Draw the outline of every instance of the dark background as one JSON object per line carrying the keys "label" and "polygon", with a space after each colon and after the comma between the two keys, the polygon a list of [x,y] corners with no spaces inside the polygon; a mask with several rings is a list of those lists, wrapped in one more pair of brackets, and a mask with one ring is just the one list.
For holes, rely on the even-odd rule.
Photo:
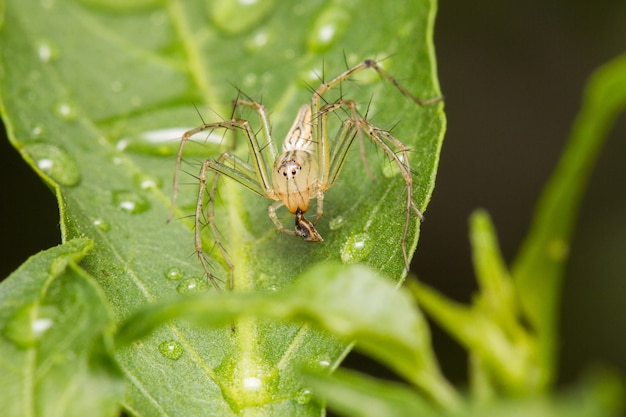
{"label": "dark background", "polygon": [[[582,90],[588,77],[596,67],[626,51],[626,2],[619,0],[575,1],[571,0],[487,1],[444,1],[440,3],[436,34],[439,74],[446,101],[448,124],[436,189],[427,213],[413,267],[420,278],[456,300],[468,301],[475,287],[467,235],[467,218],[474,209],[481,207],[489,211],[497,229],[503,253],[508,261],[512,259],[527,230],[536,199],[557,161],[579,107]],[[601,154],[582,207],[565,276],[562,311],[561,382],[570,383],[593,364],[608,364],[626,371],[626,200],[626,117],[621,115]],[[5,277],[32,254],[60,243],[58,209],[53,195],[4,138],[0,138],[0,199],[0,277]],[[455,382],[463,379],[466,365],[462,349],[436,330],[434,337],[443,369]],[[363,366],[364,358],[351,354],[346,362],[351,366]]]}

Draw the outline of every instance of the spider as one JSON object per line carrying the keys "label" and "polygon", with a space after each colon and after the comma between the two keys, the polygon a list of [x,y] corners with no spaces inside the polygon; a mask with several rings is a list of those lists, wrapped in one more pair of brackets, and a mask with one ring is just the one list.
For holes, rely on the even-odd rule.
{"label": "spider", "polygon": [[[348,69],[328,82],[323,82],[313,93],[310,103],[301,106],[284,140],[280,155],[272,137],[269,119],[264,106],[258,102],[237,98],[233,106],[251,108],[257,115],[261,124],[265,143],[261,143],[247,120],[235,118],[218,122],[205,124],[183,133],[176,158],[172,204],[169,219],[178,195],[179,174],[185,145],[192,136],[203,131],[221,129],[243,131],[248,142],[251,164],[230,152],[224,152],[216,159],[208,159],[203,162],[198,178],[200,184],[195,213],[195,250],[206,274],[215,288],[220,289],[210,270],[208,261],[202,247],[201,230],[207,181],[209,172],[215,173],[206,208],[208,223],[226,263],[230,269],[229,288],[233,288],[233,264],[227,252],[217,237],[218,233],[214,220],[214,203],[219,176],[223,175],[232,179],[261,196],[274,201],[268,208],[268,215],[278,230],[286,234],[298,236],[308,242],[319,242],[323,240],[315,225],[324,213],[324,193],[335,184],[355,137],[365,133],[397,166],[406,184],[405,224],[400,242],[407,271],[409,266],[406,244],[412,211],[422,221],[423,216],[413,199],[413,182],[407,147],[387,131],[376,127],[358,113],[355,102],[341,98],[333,102],[326,102],[323,95],[356,73],[369,68],[374,70],[383,78],[389,81],[404,95],[420,106],[424,106],[439,101],[440,97],[428,100],[421,100],[403,87],[374,60],[368,59]],[[328,116],[341,109],[346,111],[335,140],[330,141],[328,133]],[[291,229],[283,226],[276,213],[283,205],[295,216],[295,227]],[[305,217],[311,199],[316,199],[316,215],[312,222]]]}

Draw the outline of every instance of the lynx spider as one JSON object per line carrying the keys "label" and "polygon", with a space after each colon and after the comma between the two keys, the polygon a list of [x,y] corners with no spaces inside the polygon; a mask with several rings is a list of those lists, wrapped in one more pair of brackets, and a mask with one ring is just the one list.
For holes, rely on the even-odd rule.
{"label": "lynx spider", "polygon": [[[374,60],[368,59],[348,69],[328,82],[323,82],[313,93],[310,103],[300,107],[293,124],[286,136],[280,154],[272,137],[269,119],[264,106],[252,100],[236,99],[233,105],[252,109],[258,115],[266,143],[261,144],[247,120],[235,118],[218,122],[205,124],[183,133],[176,158],[172,203],[168,218],[170,218],[179,193],[179,177],[185,143],[195,134],[216,129],[239,130],[244,132],[248,142],[251,164],[230,152],[224,152],[216,159],[208,159],[203,162],[198,178],[200,184],[195,213],[195,250],[210,281],[216,289],[220,289],[214,276],[210,271],[206,254],[203,250],[201,234],[204,204],[204,195],[207,190],[207,181],[209,170],[215,174],[206,209],[208,224],[227,265],[230,269],[229,289],[233,289],[233,273],[234,265],[220,240],[214,217],[214,204],[219,176],[223,175],[232,179],[261,196],[274,201],[268,208],[268,215],[278,230],[289,235],[299,236],[308,242],[319,242],[323,240],[315,225],[324,212],[324,192],[331,188],[336,181],[355,136],[365,134],[397,165],[406,185],[406,215],[401,244],[406,269],[410,268],[406,244],[412,210],[423,221],[423,216],[413,199],[413,180],[408,155],[409,149],[389,132],[375,126],[359,115],[354,101],[341,98],[336,101],[327,103],[324,99],[324,94],[356,73],[369,68],[373,69],[383,78],[389,81],[404,95],[420,106],[424,106],[439,101],[440,97],[422,101],[402,86]],[[344,108],[349,116],[343,119],[337,137],[331,143],[328,136],[328,115]],[[275,211],[284,205],[295,216],[295,226],[293,230],[285,227],[278,218]],[[312,222],[304,217],[311,199],[317,199],[316,216]]]}

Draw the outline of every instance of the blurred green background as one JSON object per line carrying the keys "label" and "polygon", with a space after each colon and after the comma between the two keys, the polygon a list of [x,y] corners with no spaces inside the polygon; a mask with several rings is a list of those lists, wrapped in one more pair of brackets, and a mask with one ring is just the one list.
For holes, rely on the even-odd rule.
{"label": "blurred green background", "polygon": [[[456,300],[467,301],[476,287],[471,264],[467,232],[467,219],[472,210],[482,206],[493,216],[505,258],[511,260],[525,234],[537,197],[559,156],[579,107],[581,93],[588,77],[595,68],[626,50],[626,2],[619,0],[578,1],[555,0],[452,2],[440,1],[435,37],[441,86],[445,95],[448,126],[435,193],[427,212],[412,270],[423,280]],[[626,116],[622,115],[612,131],[595,170],[583,204],[568,263],[562,304],[561,383],[571,382],[592,365],[605,363],[626,372],[626,190]],[[0,277],[5,277],[33,253],[60,243],[57,206],[53,195],[8,144],[3,134],[0,144],[1,205],[0,222]],[[439,331],[435,331],[434,337],[443,369],[455,381],[463,381],[466,365],[463,351]],[[387,374],[359,355],[351,354],[346,363],[353,367],[368,367]]]}

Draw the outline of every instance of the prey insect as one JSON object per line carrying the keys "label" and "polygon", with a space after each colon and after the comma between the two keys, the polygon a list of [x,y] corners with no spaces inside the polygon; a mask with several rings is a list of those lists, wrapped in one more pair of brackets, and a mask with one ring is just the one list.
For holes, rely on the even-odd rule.
{"label": "prey insect", "polygon": [[[179,193],[179,177],[185,144],[197,133],[219,129],[243,131],[249,148],[250,163],[230,152],[224,152],[216,159],[208,159],[202,163],[198,178],[200,184],[195,214],[195,248],[207,276],[214,286],[219,289],[216,279],[212,274],[203,248],[201,235],[205,206],[205,193],[210,192],[206,208],[206,218],[219,250],[230,270],[229,289],[233,288],[233,273],[234,265],[220,240],[214,217],[214,204],[220,175],[228,177],[261,196],[273,200],[268,209],[269,217],[279,231],[312,242],[320,242],[324,240],[315,226],[324,213],[324,193],[334,185],[340,173],[355,137],[364,135],[385,152],[388,158],[396,164],[404,180],[406,189],[405,218],[403,232],[400,243],[406,268],[410,268],[406,245],[412,212],[422,221],[423,217],[413,198],[413,180],[409,160],[409,148],[387,131],[375,126],[359,114],[354,101],[341,98],[328,103],[323,96],[359,71],[371,69],[395,86],[402,94],[421,106],[433,103],[441,98],[422,101],[402,86],[374,60],[365,60],[327,82],[323,82],[313,93],[310,103],[301,106],[283,142],[280,155],[272,137],[270,123],[264,105],[251,100],[239,99],[234,101],[235,108],[248,108],[255,112],[259,120],[264,141],[260,141],[248,120],[233,118],[219,122],[205,124],[185,132],[182,136],[176,160],[171,214]],[[278,217],[277,210],[284,206],[295,216],[294,228],[286,228]],[[338,116],[342,121],[337,134],[331,141],[328,130],[330,114]],[[316,200],[316,213],[312,221],[305,217],[312,199]],[[211,190],[207,190],[209,172],[214,174]]]}

